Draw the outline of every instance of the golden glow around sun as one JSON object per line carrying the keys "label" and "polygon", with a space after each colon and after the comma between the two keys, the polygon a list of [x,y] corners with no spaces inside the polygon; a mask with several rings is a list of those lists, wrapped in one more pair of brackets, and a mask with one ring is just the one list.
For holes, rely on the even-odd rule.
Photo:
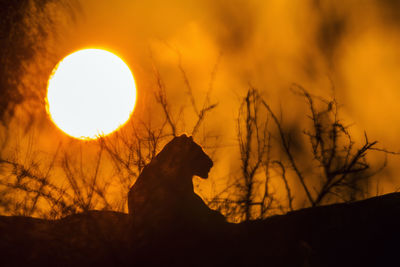
{"label": "golden glow around sun", "polygon": [[136,98],[136,88],[133,76],[128,66],[117,56],[110,52],[99,49],[85,49],[73,53],[62,59],[53,71],[48,83],[46,105],[46,109],[52,120],[57,126],[61,130],[68,135],[80,139],[95,139],[102,135],[106,135],[114,131],[127,122],[134,109]]}

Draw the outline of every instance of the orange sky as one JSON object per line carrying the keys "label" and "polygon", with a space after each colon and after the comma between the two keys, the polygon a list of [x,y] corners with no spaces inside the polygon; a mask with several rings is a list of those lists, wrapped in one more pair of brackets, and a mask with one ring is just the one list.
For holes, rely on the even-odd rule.
{"label": "orange sky", "polygon": [[[183,82],[177,67],[178,61],[177,51],[181,54],[182,64],[199,96],[206,90],[212,70],[220,54],[222,54],[215,83],[214,99],[222,106],[232,106],[244,92],[249,82],[272,98],[285,95],[291,82],[299,83],[311,91],[323,94],[330,89],[330,77],[335,85],[340,102],[345,105],[344,110],[356,124],[380,140],[384,139],[392,143],[396,141],[398,118],[396,114],[399,82],[399,23],[389,1],[349,1],[340,4],[335,1],[188,1],[149,1],[137,3],[130,1],[89,1],[81,1],[81,12],[74,23],[65,28],[56,45],[60,54],[86,46],[109,47],[127,60],[135,74],[139,89],[143,94],[153,85],[151,69],[154,62],[160,70],[170,91],[172,100],[179,97]],[[393,130],[380,131],[388,127]]]}
{"label": "orange sky", "polygon": [[[221,137],[223,147],[213,157],[217,163],[211,175],[211,181],[203,182],[206,189],[219,178],[236,172],[238,156],[236,148],[236,119],[240,101],[250,84],[261,90],[266,99],[278,110],[281,105],[287,123],[304,123],[304,109],[297,104],[302,102],[290,93],[289,87],[293,83],[299,83],[312,92],[324,96],[330,96],[333,82],[339,103],[343,104],[342,113],[348,124],[354,123],[353,129],[355,136],[362,137],[365,129],[371,139],[379,140],[381,146],[400,152],[400,143],[397,137],[400,130],[400,119],[397,101],[400,97],[400,21],[398,11],[400,7],[395,1],[364,0],[338,1],[249,0],[215,1],[176,0],[170,1],[155,0],[141,1],[115,0],[87,0],[78,2],[75,20],[64,19],[62,11],[49,6],[49,15],[54,17],[59,31],[48,39],[47,60],[40,54],[33,67],[37,72],[38,64],[45,74],[56,61],[72,51],[86,47],[104,47],[116,52],[129,64],[135,76],[138,90],[138,108],[134,116],[141,116],[151,102],[155,86],[154,65],[158,69],[164,81],[174,112],[178,112],[180,107],[185,107],[185,116],[180,131],[189,131],[193,126],[193,117],[188,102],[184,81],[178,67],[179,57],[192,86],[195,95],[201,104],[209,85],[214,67],[218,64],[210,101],[219,104],[206,123],[207,130]],[[44,108],[36,112],[38,126],[34,131],[39,140],[36,145],[47,154],[59,140],[75,143],[55,130],[45,115]],[[400,161],[391,157],[390,175],[398,177],[397,165]],[[398,181],[392,180],[384,190],[390,191]],[[24,77],[28,82],[39,76]],[[36,90],[44,93],[43,86]]]}

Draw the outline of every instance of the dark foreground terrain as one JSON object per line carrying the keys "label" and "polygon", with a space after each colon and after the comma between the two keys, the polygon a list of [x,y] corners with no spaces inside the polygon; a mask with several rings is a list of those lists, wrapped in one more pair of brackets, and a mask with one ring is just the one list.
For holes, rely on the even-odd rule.
{"label": "dark foreground terrain", "polygon": [[399,266],[400,260],[400,192],[386,195],[348,204],[338,204],[321,207],[305,209],[263,220],[239,224],[228,224],[216,234],[214,242],[208,244],[201,240],[197,243],[199,235],[187,236],[187,245],[191,243],[190,252],[186,243],[172,238],[161,244],[139,246],[135,245],[135,239],[130,231],[128,215],[123,213],[104,211],[94,211],[69,216],[63,219],[51,221],[24,217],[14,217],[0,216],[0,266],[151,266],[155,264],[163,266],[296,266]]}

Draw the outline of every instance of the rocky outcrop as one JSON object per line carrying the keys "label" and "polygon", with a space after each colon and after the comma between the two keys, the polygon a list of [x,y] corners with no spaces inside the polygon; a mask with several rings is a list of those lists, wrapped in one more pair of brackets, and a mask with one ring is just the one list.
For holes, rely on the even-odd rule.
{"label": "rocky outcrop", "polygon": [[126,260],[121,257],[126,247],[126,229],[128,229],[128,215],[122,213],[107,211],[90,211],[90,212],[72,215],[59,220],[45,220],[19,216],[8,217],[4,216],[0,217],[0,255],[3,260],[1,266],[30,266],[34,265],[51,266],[106,266],[121,265]]}
{"label": "rocky outcrop", "polygon": [[[358,202],[332,205],[301,210],[263,220],[249,222],[235,225],[227,223],[223,230],[215,232],[216,236],[213,244],[200,242],[198,248],[192,236],[187,236],[187,244],[182,238],[178,241],[171,238],[168,243],[153,247],[147,246],[138,247],[131,238],[128,215],[122,213],[107,211],[94,211],[69,216],[59,220],[46,220],[24,217],[0,216],[0,244],[1,266],[140,266],[153,261],[161,255],[168,255],[168,261],[164,258],[164,265],[185,266],[295,266],[395,266],[400,245],[400,193],[394,193]],[[188,243],[196,250],[189,254],[183,253]]]}

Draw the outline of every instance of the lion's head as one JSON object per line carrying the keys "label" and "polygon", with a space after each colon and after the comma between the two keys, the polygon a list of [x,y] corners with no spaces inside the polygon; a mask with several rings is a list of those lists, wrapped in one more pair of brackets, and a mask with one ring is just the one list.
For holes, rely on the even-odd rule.
{"label": "lion's head", "polygon": [[188,175],[196,175],[204,179],[208,178],[208,174],[210,170],[213,165],[213,162],[204,151],[201,146],[194,142],[192,136],[189,137],[184,134],[173,138],[154,159],[154,163],[160,166],[160,164],[164,172],[169,174],[173,176],[179,173],[184,173]]}

